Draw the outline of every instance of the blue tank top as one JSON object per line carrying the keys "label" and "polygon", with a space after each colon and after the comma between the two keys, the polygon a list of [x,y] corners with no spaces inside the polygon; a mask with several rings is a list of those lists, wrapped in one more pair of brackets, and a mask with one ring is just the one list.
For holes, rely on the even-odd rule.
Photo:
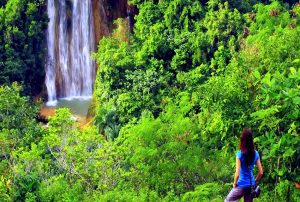
{"label": "blue tank top", "polygon": [[255,183],[255,180],[253,174],[253,168],[257,161],[260,157],[258,152],[255,149],[255,154],[253,163],[251,164],[250,165],[250,175],[249,175],[248,165],[245,164],[245,160],[243,155],[241,151],[240,149],[235,156],[240,159],[241,163],[240,173],[239,176],[237,184],[237,186],[243,188],[247,188],[251,186],[250,183],[250,177],[251,174],[252,185],[256,184]]}

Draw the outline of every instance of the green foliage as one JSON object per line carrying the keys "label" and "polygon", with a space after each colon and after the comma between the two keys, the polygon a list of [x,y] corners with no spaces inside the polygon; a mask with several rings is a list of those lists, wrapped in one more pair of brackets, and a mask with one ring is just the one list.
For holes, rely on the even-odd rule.
{"label": "green foliage", "polygon": [[[247,40],[245,49],[241,54],[244,64],[247,66],[250,73],[252,93],[254,110],[251,114],[252,124],[262,136],[256,139],[258,146],[263,149],[264,158],[267,163],[267,168],[271,173],[265,177],[270,181],[276,182],[280,178],[297,181],[297,176],[299,176],[299,120],[299,101],[300,97],[299,84],[299,64],[297,59],[300,55],[299,48],[299,41],[294,39],[299,33],[299,20],[292,16],[277,1],[268,6],[258,5],[257,8],[256,22],[251,24],[250,29],[262,31],[253,31],[253,33]],[[253,49],[258,57],[254,57]]]}
{"label": "green foliage", "polygon": [[47,27],[47,15],[45,11],[45,0],[7,0],[0,9],[0,85],[7,84],[17,81],[23,83],[24,87],[23,91],[28,95],[37,94],[41,92],[43,86],[44,78],[45,41],[45,31]]}
{"label": "green foliage", "polygon": [[[21,87],[14,83],[12,86],[0,86],[0,142],[1,148],[0,152],[1,168],[1,189],[6,191],[0,193],[7,200],[11,199],[13,200],[24,199],[26,194],[32,192],[36,187],[37,180],[35,172],[30,173],[32,161],[36,163],[38,159],[35,159],[35,144],[41,139],[42,129],[36,124],[35,115],[38,110],[29,103],[28,98],[20,96]],[[30,155],[21,156],[21,164],[18,164],[18,154],[23,151],[32,151]],[[23,171],[27,169],[27,173]]]}
{"label": "green foliage", "polygon": [[83,189],[82,184],[78,183],[70,185],[70,183],[65,178],[63,175],[57,175],[59,176],[54,176],[47,180],[42,182],[39,189],[39,199],[42,201],[48,202],[53,201],[67,201],[72,202],[70,201],[78,202],[83,200],[83,196],[77,193],[83,193]]}
{"label": "green foliage", "polygon": [[205,183],[205,184],[197,186],[195,189],[195,191],[188,192],[183,195],[182,200],[183,201],[222,201],[222,199],[220,196],[220,191],[221,191],[223,186],[219,184],[215,183]]}
{"label": "green foliage", "polygon": [[[206,5],[202,1],[132,1],[138,5],[139,15],[136,18],[134,34],[131,36],[130,43],[120,42],[115,38],[105,38],[100,43],[101,50],[95,56],[102,69],[98,71],[95,93],[99,107],[95,119],[101,133],[109,134],[106,128],[120,129],[120,137],[116,138],[116,133],[109,132],[120,146],[125,144],[130,154],[124,154],[127,157],[126,165],[129,166],[129,173],[137,173],[129,178],[129,182],[135,187],[146,187],[166,198],[169,192],[176,195],[187,192],[191,194],[184,195],[183,200],[220,200],[220,196],[227,192],[223,190],[208,199],[209,189],[206,196],[206,182],[216,186],[215,180],[228,181],[233,163],[226,166],[226,171],[220,171],[223,175],[205,173],[205,169],[192,164],[182,163],[188,167],[172,166],[172,161],[168,160],[174,158],[176,162],[180,162],[180,158],[189,159],[191,155],[206,157],[217,154],[216,158],[221,162],[235,152],[239,133],[244,127],[252,128],[256,135],[255,139],[258,149],[262,151],[262,160],[266,172],[263,184],[269,191],[275,187],[283,187],[284,180],[299,181],[299,5],[291,6],[275,1],[270,4],[264,4],[257,1],[243,1],[242,4],[231,1],[210,1]],[[174,136],[187,133],[195,138],[185,140],[188,141],[191,154],[182,142],[175,141]],[[286,195],[294,194],[289,200],[295,200],[296,194],[293,192],[290,184],[290,192],[287,189],[278,188],[275,194],[282,194],[281,199],[285,200]],[[170,105],[169,100],[180,100],[184,94],[189,103],[187,108],[179,102]],[[111,53],[121,56],[116,61],[109,60]],[[183,173],[193,173],[194,180],[189,181],[189,176]],[[183,183],[177,173],[187,181]],[[199,188],[190,193],[198,183]],[[208,175],[207,181],[200,176]],[[177,131],[175,125],[184,131]],[[261,201],[268,198],[267,193]],[[167,110],[172,108],[175,114]],[[195,159],[190,159],[190,162],[197,162]],[[188,109],[184,114],[181,110]],[[131,177],[136,183],[130,182]],[[105,44],[116,44],[107,46]]]}
{"label": "green foliage", "polygon": [[[128,156],[130,163],[134,165],[131,166],[132,172],[138,175],[132,179],[136,179],[134,183],[153,188],[159,192],[166,193],[170,188],[177,193],[192,187],[195,182],[206,172],[204,168],[199,167],[201,159],[203,152],[198,144],[193,143],[192,140],[196,134],[194,133],[197,131],[193,122],[187,118],[184,118],[184,114],[177,114],[171,105],[165,115],[155,120],[150,117],[144,117],[139,124],[126,130],[121,132],[121,134],[127,136],[124,144],[135,145],[131,152],[132,157]],[[177,162],[177,167],[172,163]]]}
{"label": "green foliage", "polygon": [[12,151],[20,147],[30,147],[31,142],[35,142],[36,138],[39,138],[39,129],[35,127],[35,119],[34,119],[37,109],[29,104],[28,98],[20,96],[21,87],[15,83],[11,86],[0,86],[0,97],[1,95],[0,104],[0,117],[1,151],[1,156],[5,156]]}
{"label": "green foliage", "polygon": [[[98,53],[94,55],[100,67],[96,79],[95,94],[99,107],[96,114],[97,120],[100,131],[105,131],[105,125],[112,125],[104,121],[109,114],[115,113],[114,126],[122,126],[140,116],[143,110],[150,110],[156,118],[162,110],[166,97],[171,97],[184,90],[194,91],[194,86],[201,84],[211,76],[220,73],[225,70],[230,58],[239,45],[236,41],[242,29],[242,16],[237,9],[230,10],[227,3],[221,3],[214,9],[205,8],[199,1],[177,1],[155,3],[147,1],[138,5],[140,15],[136,16],[135,33],[131,38],[130,44],[120,41],[119,37],[106,38],[102,39],[99,45]],[[190,77],[194,78],[191,82]]]}

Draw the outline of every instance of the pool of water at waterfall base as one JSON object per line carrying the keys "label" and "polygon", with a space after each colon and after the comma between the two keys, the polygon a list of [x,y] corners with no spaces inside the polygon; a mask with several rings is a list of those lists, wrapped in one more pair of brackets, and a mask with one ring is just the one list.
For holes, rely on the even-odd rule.
{"label": "pool of water at waterfall base", "polygon": [[85,96],[87,97],[81,96],[77,96],[79,97],[72,97],[62,98],[55,101],[47,102],[46,105],[47,108],[66,108],[70,109],[70,110],[73,115],[86,116],[88,112],[89,107],[91,103],[92,97],[90,96]]}

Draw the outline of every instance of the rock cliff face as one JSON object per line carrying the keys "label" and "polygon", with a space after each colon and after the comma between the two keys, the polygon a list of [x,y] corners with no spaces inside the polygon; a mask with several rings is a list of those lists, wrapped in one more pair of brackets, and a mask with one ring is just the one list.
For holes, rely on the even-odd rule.
{"label": "rock cliff face", "polygon": [[98,44],[100,39],[104,36],[108,36],[112,32],[114,19],[115,20],[119,18],[126,18],[127,16],[127,9],[128,5],[127,0],[92,0],[94,23],[95,41],[96,45]]}

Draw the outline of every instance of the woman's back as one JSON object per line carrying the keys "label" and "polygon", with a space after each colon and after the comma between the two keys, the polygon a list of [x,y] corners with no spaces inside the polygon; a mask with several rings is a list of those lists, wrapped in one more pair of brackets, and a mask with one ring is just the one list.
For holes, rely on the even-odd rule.
{"label": "woman's back", "polygon": [[[254,151],[255,153],[253,161],[249,166],[246,164],[245,155],[244,156],[241,150],[239,150],[236,155],[237,158],[240,159],[241,163],[241,165],[239,177],[237,184],[237,186],[244,188],[249,187],[250,187],[252,183],[253,186],[255,182],[255,181],[253,173],[253,168],[256,163],[258,159],[260,159],[259,153],[256,150]],[[251,184],[250,183],[250,174],[251,176]]]}

